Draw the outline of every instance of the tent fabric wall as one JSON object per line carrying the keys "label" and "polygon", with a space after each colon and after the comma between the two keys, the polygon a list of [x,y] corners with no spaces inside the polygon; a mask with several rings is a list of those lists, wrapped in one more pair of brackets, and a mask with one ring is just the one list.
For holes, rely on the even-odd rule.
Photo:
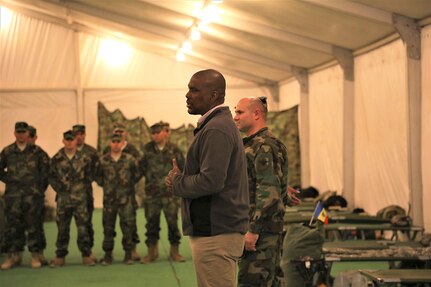
{"label": "tent fabric wall", "polygon": [[362,207],[373,214],[382,207],[393,204],[399,205],[407,210],[409,199],[408,174],[407,163],[408,117],[406,75],[406,53],[403,41],[399,40],[355,59],[355,78],[356,82],[355,89],[355,202],[358,207]]}
{"label": "tent fabric wall", "polygon": [[279,89],[280,93],[279,100],[279,110],[281,110],[288,109],[292,107],[300,104],[300,88],[299,84],[295,79],[294,81],[290,81],[287,83],[281,84]]}
{"label": "tent fabric wall", "polygon": [[343,191],[342,178],[342,110],[343,91],[342,86],[343,75],[340,66],[336,66],[314,73],[309,76],[310,88],[309,99],[310,105],[310,158],[311,176],[310,181],[311,185],[316,187],[322,192],[329,190],[336,191],[341,195]]}
{"label": "tent fabric wall", "polygon": [[4,89],[9,88],[19,88],[23,89],[36,88],[69,88],[73,87],[76,79],[76,67],[74,62],[73,41],[73,31],[48,23],[41,21],[16,13],[12,13],[11,21],[7,27],[2,26],[0,32],[0,88]]}
{"label": "tent fabric wall", "polygon": [[431,201],[431,80],[431,25],[422,29],[422,163],[423,195],[424,222],[425,229],[429,231],[431,230],[431,215],[427,211],[429,207],[428,205]]}

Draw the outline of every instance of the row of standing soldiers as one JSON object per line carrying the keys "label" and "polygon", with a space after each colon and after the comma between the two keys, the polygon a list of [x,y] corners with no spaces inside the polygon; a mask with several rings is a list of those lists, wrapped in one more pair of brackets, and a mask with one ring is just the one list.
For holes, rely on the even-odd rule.
{"label": "row of standing soldiers", "polygon": [[[14,134],[16,141],[3,149],[0,155],[0,179],[7,185],[4,193],[6,222],[3,251],[8,254],[0,268],[4,270],[21,264],[25,243],[31,253],[31,266],[36,269],[48,263],[42,251],[47,247],[43,226],[45,207],[44,201],[46,188],[51,185],[56,194],[56,221],[58,229],[56,244],[56,256],[50,263],[51,268],[65,265],[70,237],[70,224],[73,217],[77,226],[78,236],[78,247],[81,253],[84,265],[92,266],[96,264],[96,259],[92,252],[94,241],[94,232],[92,221],[94,206],[92,183],[94,181],[103,188],[103,216],[104,238],[102,247],[105,253],[100,261],[104,266],[113,263],[112,251],[114,247],[115,223],[118,214],[123,235],[122,241],[125,264],[132,264],[135,259],[143,263],[150,263],[158,257],[158,245],[160,226],[160,214],[163,209],[168,225],[168,238],[171,244],[170,257],[173,261],[180,262],[186,261],[179,253],[180,234],[177,223],[178,217],[179,200],[167,192],[164,182],[164,178],[172,167],[171,163],[174,157],[181,168],[184,163],[184,156],[176,145],[169,142],[169,123],[160,122],[150,127],[153,140],[145,145],[142,158],[138,149],[126,141],[127,133],[123,125],[117,124],[102,157],[98,155],[97,150],[85,143],[85,125],[77,125],[63,134],[63,147],[50,159],[46,152],[35,143],[37,138],[36,129],[25,122],[16,122]],[[136,245],[140,242],[137,231],[136,212],[138,206],[135,196],[135,184],[145,176],[145,197],[144,206],[146,221],[146,243],[149,253],[141,259],[136,250]]]}

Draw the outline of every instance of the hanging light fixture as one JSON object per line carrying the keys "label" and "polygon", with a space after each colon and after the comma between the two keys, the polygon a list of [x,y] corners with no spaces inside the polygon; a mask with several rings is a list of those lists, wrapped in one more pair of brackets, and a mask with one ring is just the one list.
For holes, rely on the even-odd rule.
{"label": "hanging light fixture", "polygon": [[213,22],[218,21],[221,13],[221,9],[212,4],[220,4],[223,2],[220,0],[205,0],[201,7],[197,7],[197,10],[193,14],[196,18],[189,30],[187,37],[183,43],[179,46],[177,51],[176,58],[179,61],[184,61],[187,53],[190,53],[192,50],[192,41],[197,41],[201,39],[201,32],[198,30]]}

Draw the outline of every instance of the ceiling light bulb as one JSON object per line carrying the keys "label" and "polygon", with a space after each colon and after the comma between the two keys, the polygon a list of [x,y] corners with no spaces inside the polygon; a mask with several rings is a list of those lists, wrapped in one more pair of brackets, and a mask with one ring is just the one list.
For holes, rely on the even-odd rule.
{"label": "ceiling light bulb", "polygon": [[189,51],[190,53],[192,49],[192,45],[190,41],[184,41],[181,49],[182,51],[188,53]]}
{"label": "ceiling light bulb", "polygon": [[204,24],[208,24],[212,22],[217,22],[220,18],[220,16],[221,12],[219,8],[213,5],[208,5],[210,6],[207,6],[203,9],[202,14],[201,20]]}
{"label": "ceiling light bulb", "polygon": [[176,58],[177,60],[183,62],[181,61],[185,61],[185,54],[183,52],[179,51],[177,51]]}
{"label": "ceiling light bulb", "polygon": [[195,27],[193,29],[192,27],[191,34],[191,40],[195,41],[200,39],[201,37],[199,30]]}

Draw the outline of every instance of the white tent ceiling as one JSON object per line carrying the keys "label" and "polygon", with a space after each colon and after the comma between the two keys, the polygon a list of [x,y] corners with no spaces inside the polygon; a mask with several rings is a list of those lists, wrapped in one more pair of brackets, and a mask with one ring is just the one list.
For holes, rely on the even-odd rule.
{"label": "white tent ceiling", "polygon": [[[186,55],[186,62],[202,66],[221,67],[232,75],[262,84],[269,84],[292,78],[297,68],[311,70],[336,62],[336,51],[343,51],[357,55],[374,46],[381,45],[398,37],[396,22],[410,23],[421,26],[429,24],[431,13],[431,0],[357,0],[353,1],[337,0],[226,0],[216,6],[223,11],[219,18],[213,23],[201,29],[201,40],[194,42],[192,51]],[[199,21],[196,11],[196,4],[209,5],[212,1],[152,0],[131,1],[107,0],[53,0],[49,1],[35,0],[0,0],[0,5],[12,8],[16,11],[79,30],[119,38],[142,50],[169,58],[174,59],[179,46],[187,39],[191,27]]]}

